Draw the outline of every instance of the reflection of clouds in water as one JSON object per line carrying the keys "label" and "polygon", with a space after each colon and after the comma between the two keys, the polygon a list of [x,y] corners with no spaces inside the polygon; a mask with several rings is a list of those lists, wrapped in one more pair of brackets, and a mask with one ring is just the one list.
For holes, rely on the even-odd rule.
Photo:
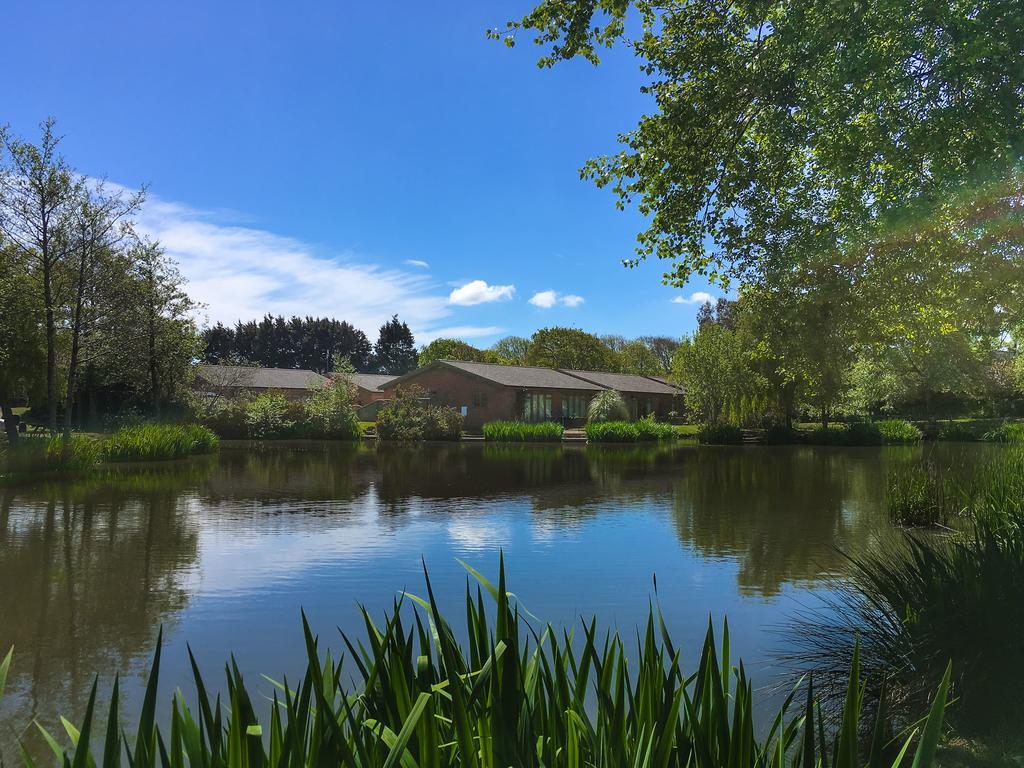
{"label": "reflection of clouds in water", "polygon": [[464,550],[477,551],[499,547],[510,542],[512,532],[508,522],[482,519],[472,520],[461,519],[450,522],[447,527],[448,534],[453,544]]}
{"label": "reflection of clouds in water", "polygon": [[[305,570],[336,560],[370,560],[382,554],[399,550],[405,542],[380,521],[380,503],[372,489],[358,503],[296,502],[304,526],[290,513],[287,504],[274,504],[274,514],[266,514],[261,506],[251,502],[210,505],[198,496],[190,499],[190,510],[201,523],[199,548],[202,578],[197,592],[204,595],[219,595],[266,589],[269,582],[297,580]],[[321,525],[309,526],[310,516],[316,516]],[[259,525],[252,525],[253,514],[260,515]],[[246,524],[239,524],[241,517],[248,518]]]}

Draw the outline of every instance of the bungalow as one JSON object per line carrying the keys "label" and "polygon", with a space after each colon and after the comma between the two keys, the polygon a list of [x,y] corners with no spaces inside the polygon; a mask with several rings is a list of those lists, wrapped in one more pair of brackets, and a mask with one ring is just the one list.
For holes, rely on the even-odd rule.
{"label": "bungalow", "polygon": [[361,406],[381,400],[387,399],[387,394],[383,391],[382,387],[397,377],[390,375],[357,373],[351,375],[350,378],[357,390],[355,402]]}
{"label": "bungalow", "polygon": [[663,380],[642,376],[446,360],[438,360],[390,381],[381,388],[389,398],[398,387],[420,386],[433,402],[455,407],[463,413],[467,428],[478,428],[487,422],[496,420],[557,421],[567,424],[578,424],[584,421],[590,400],[600,391],[614,389],[623,394],[634,418],[651,413],[664,417],[671,411],[679,390]]}
{"label": "bungalow", "polygon": [[246,366],[210,365],[203,364],[197,367],[194,389],[200,393],[212,397],[236,397],[243,394],[258,395],[267,392],[279,392],[292,401],[307,398],[311,390],[327,383],[327,378],[311,370],[297,369],[263,368]]}

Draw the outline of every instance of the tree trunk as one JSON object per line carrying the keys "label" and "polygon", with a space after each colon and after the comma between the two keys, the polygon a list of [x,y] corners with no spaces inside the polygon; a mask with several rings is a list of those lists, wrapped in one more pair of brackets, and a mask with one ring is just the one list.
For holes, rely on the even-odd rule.
{"label": "tree trunk", "polygon": [[47,360],[46,383],[47,411],[48,426],[51,433],[57,433],[57,393],[56,370],[56,328],[53,307],[51,266],[44,256],[43,271],[46,331],[46,352]]}
{"label": "tree trunk", "polygon": [[830,409],[826,407],[822,407],[821,412],[821,422],[823,429],[828,429],[830,422]]}
{"label": "tree trunk", "polygon": [[0,417],[2,417],[8,441],[13,444],[19,437],[18,428],[12,407],[8,401],[2,401],[0,404]]}

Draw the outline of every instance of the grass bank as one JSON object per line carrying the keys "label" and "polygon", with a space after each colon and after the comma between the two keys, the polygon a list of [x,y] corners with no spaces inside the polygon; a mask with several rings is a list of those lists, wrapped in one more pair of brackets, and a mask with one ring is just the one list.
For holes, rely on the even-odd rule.
{"label": "grass bank", "polygon": [[[652,610],[642,633],[633,638],[598,630],[595,620],[584,623],[577,639],[548,627],[531,626],[507,589],[502,565],[496,585],[470,569],[478,585],[465,593],[465,646],[440,611],[428,577],[424,597],[407,596],[380,625],[364,609],[365,637],[358,641],[343,635],[346,654],[325,652],[305,622],[306,670],[299,679],[279,683],[269,705],[247,684],[233,662],[226,667],[227,699],[212,698],[193,658],[194,698],[175,692],[168,721],[157,722],[157,699],[161,651],[158,643],[141,709],[131,723],[124,720],[115,684],[105,730],[97,725],[95,685],[80,724],[66,724],[67,736],[48,734],[58,764],[86,767],[99,764],[91,754],[102,746],[104,768],[183,768],[187,766],[341,766],[413,768],[529,766],[557,768],[604,766],[739,768],[830,765],[836,767],[932,765],[944,718],[948,681],[942,681],[924,720],[903,733],[903,724],[880,718],[864,748],[860,737],[873,728],[860,717],[863,687],[857,651],[853,652],[846,703],[836,729],[823,719],[811,685],[796,686],[766,730],[754,724],[753,685],[742,665],[731,658],[727,625],[719,648],[709,627],[697,668],[687,672],[658,612]],[[10,663],[10,655],[0,666],[1,681]]]}

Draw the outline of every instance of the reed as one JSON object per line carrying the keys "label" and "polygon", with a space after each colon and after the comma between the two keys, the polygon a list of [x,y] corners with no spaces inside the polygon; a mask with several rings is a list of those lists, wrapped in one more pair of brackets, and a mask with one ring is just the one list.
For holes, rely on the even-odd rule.
{"label": "reed", "polygon": [[561,442],[563,435],[563,427],[559,424],[552,422],[531,423],[516,421],[495,421],[484,424],[483,433],[485,440],[499,442]]}
{"label": "reed", "polygon": [[219,439],[209,428],[199,425],[149,424],[122,428],[113,434],[103,445],[103,456],[106,461],[117,462],[166,460],[184,458],[189,456],[214,453],[219,445]]}
{"label": "reed", "polygon": [[657,422],[652,418],[646,417],[633,422],[621,421],[591,422],[586,425],[585,432],[589,442],[619,443],[670,440],[677,437],[677,432],[672,425]]}
{"label": "reed", "polygon": [[[580,636],[532,626],[506,588],[503,562],[496,585],[469,568],[478,582],[465,595],[466,645],[457,643],[452,625],[441,614],[428,576],[425,598],[410,596],[397,601],[382,627],[364,610],[365,637],[360,642],[342,635],[347,654],[325,653],[303,617],[307,667],[299,680],[279,682],[265,717],[257,716],[257,698],[233,662],[227,665],[225,697],[213,696],[192,658],[196,705],[191,707],[181,692],[173,694],[168,722],[158,723],[156,714],[161,650],[158,640],[142,705],[132,728],[123,720],[115,682],[105,729],[97,724],[95,684],[79,726],[64,722],[69,742],[62,746],[56,734],[45,733],[57,764],[74,768],[131,768],[352,766],[362,768],[522,767],[755,768],[811,767],[858,768],[869,761],[871,766],[932,766],[946,706],[948,676],[942,680],[922,724],[893,738],[890,719],[879,717],[873,727],[861,722],[863,693],[858,652],[854,650],[848,676],[849,690],[837,729],[828,728],[811,684],[798,684],[765,730],[754,724],[754,687],[742,663],[732,664],[727,624],[719,650],[710,626],[695,670],[685,672],[659,612],[652,609],[643,632],[628,640],[612,632],[600,633],[594,620],[583,624]],[[10,654],[0,666],[0,682],[10,663]],[[875,735],[862,743],[862,728]],[[36,765],[23,754],[26,768]]]}
{"label": "reed", "polygon": [[101,443],[91,436],[76,435],[66,438],[60,435],[45,437],[22,437],[12,444],[8,444],[0,455],[0,466],[4,473],[13,476],[24,476],[42,473],[68,473],[87,472],[96,466],[101,457]]}

